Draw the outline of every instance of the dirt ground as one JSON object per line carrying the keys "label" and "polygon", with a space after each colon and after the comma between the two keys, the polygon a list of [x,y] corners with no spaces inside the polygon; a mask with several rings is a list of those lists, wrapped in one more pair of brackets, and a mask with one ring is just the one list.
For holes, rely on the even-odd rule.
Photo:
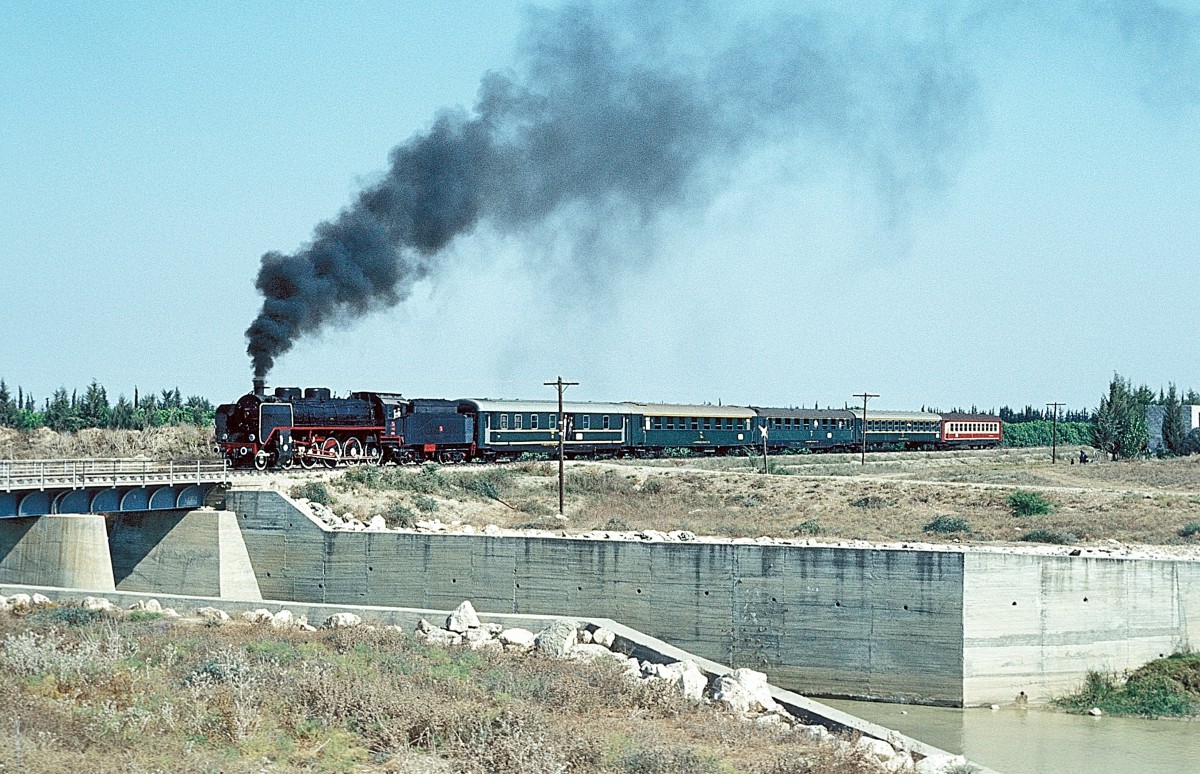
{"label": "dirt ground", "polygon": [[[587,531],[686,530],[702,536],[800,538],[827,541],[851,540],[1016,545],[1063,542],[1077,546],[1150,545],[1172,554],[1200,554],[1200,456],[1190,458],[1073,464],[1063,455],[1052,465],[1049,448],[965,452],[869,454],[864,466],[857,455],[786,455],[770,458],[771,474],[762,473],[762,458],[685,459],[567,463],[566,520],[557,519],[557,465],[549,462],[480,466],[386,468],[377,479],[365,480],[360,472],[316,474],[332,492],[334,510],[366,520],[381,513],[391,526],[411,526],[422,520],[481,530],[486,527],[550,529],[575,534]],[[1007,499],[1016,490],[1036,492],[1052,506],[1049,514],[1016,517]],[[285,491],[310,478],[279,474],[273,485]],[[942,528],[930,527],[940,516]],[[1025,537],[1039,531],[1038,541]]]}

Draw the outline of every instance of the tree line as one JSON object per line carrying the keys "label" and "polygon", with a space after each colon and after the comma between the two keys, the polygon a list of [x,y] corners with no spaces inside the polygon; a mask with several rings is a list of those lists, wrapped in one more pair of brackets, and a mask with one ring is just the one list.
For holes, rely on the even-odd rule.
{"label": "tree line", "polygon": [[94,379],[81,396],[74,389],[70,393],[62,386],[39,405],[34,396],[18,387],[14,396],[4,380],[0,378],[0,426],[21,430],[31,430],[43,427],[62,432],[72,432],[89,428],[102,428],[139,430],[157,426],[190,424],[205,427],[213,422],[216,407],[205,398],[193,395],[184,400],[178,388],[142,393],[135,386],[132,400],[120,393],[115,403],[110,403],[107,389]]}
{"label": "tree line", "polygon": [[1173,383],[1156,393],[1145,385],[1135,387],[1130,379],[1115,374],[1107,393],[1102,397],[1094,422],[1094,445],[1108,454],[1113,460],[1136,457],[1145,453],[1150,443],[1150,436],[1147,424],[1147,409],[1151,406],[1161,406],[1163,410],[1162,437],[1164,453],[1171,455],[1188,455],[1200,452],[1200,428],[1189,429],[1182,410],[1184,404],[1200,404],[1200,394],[1190,388],[1186,393],[1179,391]]}

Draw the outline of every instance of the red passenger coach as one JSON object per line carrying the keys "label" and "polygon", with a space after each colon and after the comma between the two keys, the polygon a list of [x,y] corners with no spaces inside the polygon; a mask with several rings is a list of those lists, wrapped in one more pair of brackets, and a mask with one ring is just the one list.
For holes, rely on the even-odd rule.
{"label": "red passenger coach", "polygon": [[941,414],[942,435],[941,444],[943,448],[972,448],[977,449],[1000,447],[1003,433],[1002,422],[999,417],[991,415],[960,413]]}

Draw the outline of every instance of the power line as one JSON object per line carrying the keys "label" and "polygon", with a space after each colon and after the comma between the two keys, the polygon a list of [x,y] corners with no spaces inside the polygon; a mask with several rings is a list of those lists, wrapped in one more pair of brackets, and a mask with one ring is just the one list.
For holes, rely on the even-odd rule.
{"label": "power line", "polygon": [[1065,403],[1055,402],[1045,404],[1048,408],[1053,407],[1052,436],[1052,464],[1057,462],[1056,448],[1057,444],[1057,421],[1059,412],[1058,410],[1060,406],[1065,406]]}

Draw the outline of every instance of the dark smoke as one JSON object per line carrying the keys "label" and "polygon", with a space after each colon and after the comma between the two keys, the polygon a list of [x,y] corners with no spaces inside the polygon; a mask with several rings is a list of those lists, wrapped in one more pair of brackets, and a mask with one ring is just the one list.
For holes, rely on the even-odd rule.
{"label": "dark smoke", "polygon": [[444,247],[482,222],[503,232],[520,232],[573,205],[595,213],[615,209],[647,222],[670,208],[703,201],[707,189],[748,150],[799,139],[816,153],[845,155],[870,170],[886,203],[901,211],[910,192],[935,185],[959,162],[976,113],[974,79],[944,43],[922,39],[906,40],[889,29],[861,29],[836,16],[792,13],[739,21],[694,9],[677,10],[672,3],[643,2],[602,9],[579,5],[531,14],[516,73],[489,73],[483,80],[475,111],[445,111],[430,129],[392,150],[388,172],[335,219],[317,226],[312,242],[295,254],[266,253],[256,283],[265,303],[247,333],[255,375],[262,377],[297,340],[335,319],[353,318],[404,300]]}

